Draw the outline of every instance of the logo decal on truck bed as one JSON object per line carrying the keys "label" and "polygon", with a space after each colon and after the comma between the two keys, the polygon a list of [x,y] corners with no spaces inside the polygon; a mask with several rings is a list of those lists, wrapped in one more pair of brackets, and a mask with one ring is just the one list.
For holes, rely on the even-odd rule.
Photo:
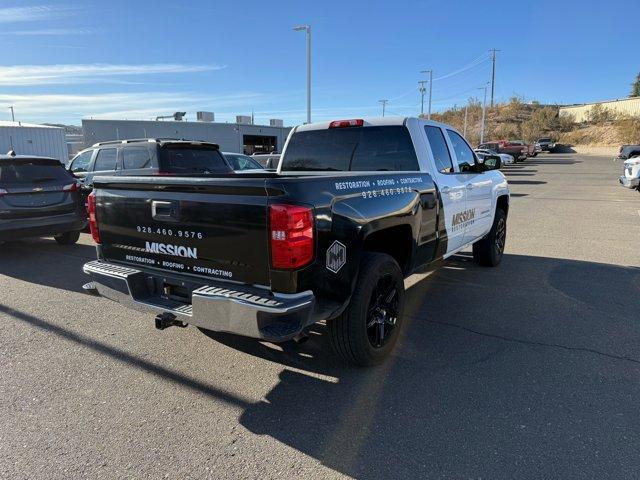
{"label": "logo decal on truck bed", "polygon": [[326,258],[326,268],[332,272],[336,273],[343,267],[346,262],[346,246],[338,241],[334,241],[327,251]]}
{"label": "logo decal on truck bed", "polygon": [[197,247],[188,247],[155,242],[146,242],[146,247],[145,251],[160,254],[175,256],[180,257],[197,259]]}

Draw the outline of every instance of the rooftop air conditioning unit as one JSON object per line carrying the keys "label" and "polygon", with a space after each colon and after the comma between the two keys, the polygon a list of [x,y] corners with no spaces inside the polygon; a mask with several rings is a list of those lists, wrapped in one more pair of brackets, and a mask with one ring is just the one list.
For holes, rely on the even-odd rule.
{"label": "rooftop air conditioning unit", "polygon": [[283,120],[281,119],[270,119],[270,126],[275,127],[283,127]]}
{"label": "rooftop air conditioning unit", "polygon": [[215,121],[215,117],[213,112],[202,111],[198,111],[197,114],[197,121],[200,122],[213,122]]}
{"label": "rooftop air conditioning unit", "polygon": [[249,125],[252,123],[251,120],[251,116],[243,115],[237,115],[236,118],[236,123],[238,124]]}

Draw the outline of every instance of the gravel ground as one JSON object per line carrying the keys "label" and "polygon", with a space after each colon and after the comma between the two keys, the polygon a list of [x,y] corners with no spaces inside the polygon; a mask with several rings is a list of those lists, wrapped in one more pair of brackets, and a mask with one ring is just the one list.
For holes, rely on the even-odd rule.
{"label": "gravel ground", "polygon": [[78,246],[61,247],[48,238],[0,246],[0,474],[1,478],[294,478],[638,478],[640,474],[640,325],[637,318],[640,302],[640,195],[616,184],[622,167],[607,157],[545,154],[505,170],[513,192],[506,255],[498,269],[476,267],[465,252],[425,279],[410,278],[405,330],[394,356],[381,367],[367,370],[346,368],[330,355],[319,324],[308,343],[273,345],[230,336],[209,337],[194,328],[155,331],[152,320],[110,302],[81,293],[83,263],[95,256],[89,235],[83,235]]}

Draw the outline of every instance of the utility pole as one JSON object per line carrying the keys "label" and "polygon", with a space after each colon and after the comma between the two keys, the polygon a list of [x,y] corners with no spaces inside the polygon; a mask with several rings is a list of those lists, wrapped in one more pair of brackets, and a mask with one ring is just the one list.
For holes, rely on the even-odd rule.
{"label": "utility pole", "polygon": [[301,25],[293,28],[294,31],[306,31],[307,55],[307,123],[311,123],[311,25]]}
{"label": "utility pole", "polygon": [[491,98],[490,105],[492,109],[494,105],[494,101],[495,79],[495,72],[496,56],[496,52],[501,51],[494,48],[488,51],[490,51],[492,55],[492,69],[491,90]]}
{"label": "utility pole", "polygon": [[423,85],[428,82],[426,80],[424,81],[420,81],[418,82],[419,86],[419,91],[421,94],[421,106],[420,115],[423,116],[424,112],[424,95],[426,91],[426,89]]}
{"label": "utility pole", "polygon": [[468,110],[468,105],[466,105],[465,107],[464,120],[464,124],[463,135],[466,139],[467,133],[467,128]]}
{"label": "utility pole", "polygon": [[378,100],[380,101],[378,102],[382,104],[382,115],[384,118],[385,114],[386,105],[388,102],[388,101],[387,99]]}
{"label": "utility pole", "polygon": [[12,120],[14,122],[15,122],[14,109],[14,107],[12,106],[7,107],[11,110]]}
{"label": "utility pole", "polygon": [[422,73],[428,73],[429,75],[429,95],[428,108],[427,119],[431,118],[432,95],[432,79],[433,71],[431,68],[430,70],[426,70],[419,72]]}
{"label": "utility pole", "polygon": [[480,143],[483,143],[484,138],[485,126],[486,110],[487,90],[488,84],[483,87],[478,88],[480,91],[480,89],[484,89],[484,98],[482,110],[482,118],[481,122],[480,139]]}

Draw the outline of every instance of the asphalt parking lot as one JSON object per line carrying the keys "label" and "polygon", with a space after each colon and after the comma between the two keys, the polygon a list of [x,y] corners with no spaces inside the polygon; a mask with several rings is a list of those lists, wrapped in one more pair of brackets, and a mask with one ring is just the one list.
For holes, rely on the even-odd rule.
{"label": "asphalt parking lot", "polygon": [[365,370],[344,367],[329,354],[319,324],[309,343],[276,346],[229,336],[208,337],[195,328],[155,331],[152,320],[118,305],[82,293],[82,263],[95,257],[89,234],[77,246],[61,247],[51,239],[5,244],[0,249],[0,478],[343,478],[638,478],[640,471],[640,195],[616,184],[622,166],[605,157],[558,154],[541,156],[505,169],[512,191],[506,255],[497,270],[474,266],[466,252],[453,258],[443,268],[419,282],[410,278],[406,328],[394,356],[380,368]]}

